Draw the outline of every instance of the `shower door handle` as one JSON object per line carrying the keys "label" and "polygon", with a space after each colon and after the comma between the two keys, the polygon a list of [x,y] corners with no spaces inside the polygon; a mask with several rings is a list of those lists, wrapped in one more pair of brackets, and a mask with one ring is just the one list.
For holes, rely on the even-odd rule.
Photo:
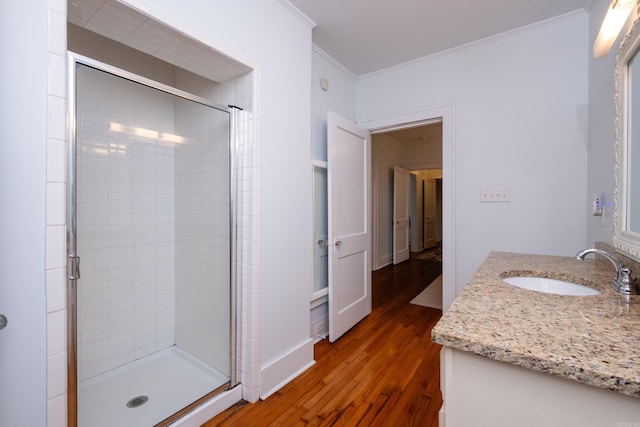
{"label": "shower door handle", "polygon": [[5,315],[4,314],[0,314],[0,330],[2,330],[7,326],[8,322],[8,321]]}
{"label": "shower door handle", "polygon": [[69,275],[68,279],[73,280],[80,279],[80,257],[76,255],[69,255],[69,266],[68,264]]}

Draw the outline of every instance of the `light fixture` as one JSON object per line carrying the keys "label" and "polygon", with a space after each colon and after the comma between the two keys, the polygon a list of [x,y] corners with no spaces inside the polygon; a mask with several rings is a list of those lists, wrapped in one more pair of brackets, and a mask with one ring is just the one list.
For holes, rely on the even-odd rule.
{"label": "light fixture", "polygon": [[633,7],[637,4],[637,0],[613,0],[608,10],[593,46],[594,58],[597,59],[606,56],[617,38],[622,28],[626,22]]}
{"label": "light fixture", "polygon": [[187,143],[186,138],[181,136],[165,132],[160,132],[156,130],[148,129],[140,127],[130,126],[123,124],[114,122],[110,122],[109,129],[110,131],[124,133],[160,142],[181,143]]}

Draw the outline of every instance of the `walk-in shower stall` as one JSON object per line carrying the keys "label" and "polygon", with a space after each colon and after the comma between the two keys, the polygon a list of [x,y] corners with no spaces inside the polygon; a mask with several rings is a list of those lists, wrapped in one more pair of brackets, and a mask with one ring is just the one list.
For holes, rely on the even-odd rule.
{"label": "walk-in shower stall", "polygon": [[69,294],[70,319],[69,326],[69,419],[81,427],[118,426],[149,426],[169,424],[212,395],[235,386],[235,299],[233,273],[234,212],[231,185],[233,155],[229,109],[172,88],[77,55],[70,55],[70,125],[68,214]]}

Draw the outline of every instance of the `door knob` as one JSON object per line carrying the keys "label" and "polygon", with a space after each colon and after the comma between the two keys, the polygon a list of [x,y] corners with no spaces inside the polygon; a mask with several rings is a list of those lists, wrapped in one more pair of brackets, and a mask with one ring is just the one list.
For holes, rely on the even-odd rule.
{"label": "door knob", "polygon": [[343,243],[339,240],[335,242],[335,246],[338,248],[340,248],[342,244]]}
{"label": "door knob", "polygon": [[0,314],[0,330],[4,329],[7,326],[8,322],[6,317],[4,314]]}

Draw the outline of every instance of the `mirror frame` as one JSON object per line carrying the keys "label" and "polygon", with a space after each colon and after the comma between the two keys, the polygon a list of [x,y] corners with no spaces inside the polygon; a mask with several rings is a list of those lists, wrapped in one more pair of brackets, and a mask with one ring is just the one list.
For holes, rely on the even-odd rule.
{"label": "mirror frame", "polygon": [[615,177],[614,196],[615,202],[614,215],[614,229],[613,244],[617,251],[640,262],[640,233],[626,230],[628,209],[627,202],[627,180],[629,171],[627,155],[629,142],[627,113],[629,109],[629,86],[628,81],[629,77],[628,66],[629,61],[639,52],[640,44],[640,19],[636,19],[632,27],[625,36],[618,49],[615,70],[615,150],[614,173]]}

